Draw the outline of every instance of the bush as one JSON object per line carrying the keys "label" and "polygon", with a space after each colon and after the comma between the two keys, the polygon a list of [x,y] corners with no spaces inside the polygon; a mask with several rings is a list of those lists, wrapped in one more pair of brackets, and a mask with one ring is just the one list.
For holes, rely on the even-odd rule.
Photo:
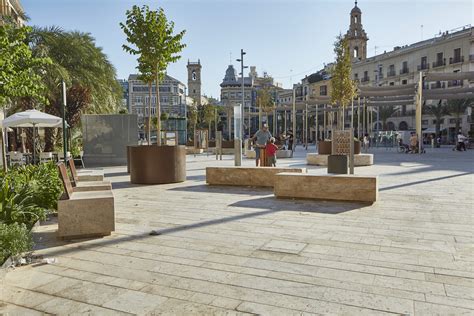
{"label": "bush", "polygon": [[23,253],[31,250],[33,246],[33,241],[29,230],[25,224],[21,224],[15,223],[9,225],[0,223],[0,263],[2,263],[10,256],[17,257]]}

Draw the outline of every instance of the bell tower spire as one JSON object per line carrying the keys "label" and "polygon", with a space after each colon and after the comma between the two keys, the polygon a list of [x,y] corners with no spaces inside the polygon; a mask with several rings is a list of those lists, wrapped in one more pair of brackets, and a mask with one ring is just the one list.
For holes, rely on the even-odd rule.
{"label": "bell tower spire", "polygon": [[355,0],[355,4],[354,8],[350,11],[350,25],[346,37],[349,41],[350,52],[351,52],[353,62],[365,60],[367,56],[367,44],[368,38],[366,33],[362,25],[362,13],[360,9],[357,5],[358,1]]}

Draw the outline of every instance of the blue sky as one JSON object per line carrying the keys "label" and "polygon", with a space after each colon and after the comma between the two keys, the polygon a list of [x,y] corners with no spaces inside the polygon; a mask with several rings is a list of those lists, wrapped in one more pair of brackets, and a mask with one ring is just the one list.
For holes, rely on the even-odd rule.
{"label": "blue sky", "polygon": [[[126,39],[118,24],[125,20],[125,11],[135,4],[140,5],[147,4],[154,8],[163,7],[169,19],[174,20],[176,30],[186,29],[185,42],[187,46],[182,53],[182,59],[168,68],[168,73],[186,84],[187,77],[186,64],[188,59],[195,61],[199,58],[202,64],[203,94],[219,97],[219,85],[223,78],[232,52],[232,63],[237,67],[236,59],[242,47],[246,52],[246,65],[256,65],[259,74],[265,71],[286,87],[317,70],[334,59],[332,45],[339,32],[345,33],[349,25],[349,14],[354,5],[352,0],[183,0],[155,1],[103,0],[21,0],[25,10],[30,19],[29,24],[43,26],[57,25],[66,30],[78,30],[91,33],[115,66],[119,78],[127,78],[129,73],[135,73],[135,58],[125,53],[121,47]],[[472,0],[397,0],[359,0],[358,5],[362,11],[362,23],[369,37],[368,56],[374,55],[377,45],[377,53],[390,50],[395,46],[409,44],[424,39],[432,37],[440,31],[450,30],[473,22],[474,10]]]}

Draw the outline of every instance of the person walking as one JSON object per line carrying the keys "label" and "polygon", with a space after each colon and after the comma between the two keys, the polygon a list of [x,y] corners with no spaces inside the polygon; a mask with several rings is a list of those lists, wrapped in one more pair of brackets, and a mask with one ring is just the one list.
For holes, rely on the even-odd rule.
{"label": "person walking", "polygon": [[275,138],[272,137],[268,143],[265,150],[266,150],[267,162],[267,166],[271,166],[276,167],[276,153],[278,149],[278,148],[275,144]]}
{"label": "person walking", "polygon": [[466,149],[465,142],[467,138],[461,133],[463,132],[458,132],[457,139],[457,145],[456,149],[459,151],[466,151]]}
{"label": "person walking", "polygon": [[268,130],[268,126],[264,123],[261,130],[260,128],[255,134],[251,140],[256,141],[255,147],[256,157],[256,165],[258,168],[260,158],[261,150],[265,150],[266,145],[267,143],[272,137],[271,133]]}

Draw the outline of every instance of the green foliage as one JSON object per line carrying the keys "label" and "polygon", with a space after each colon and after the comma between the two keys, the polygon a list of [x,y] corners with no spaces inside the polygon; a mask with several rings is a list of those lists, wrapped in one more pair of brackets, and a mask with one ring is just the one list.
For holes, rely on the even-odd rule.
{"label": "green foliage", "polygon": [[7,24],[0,26],[0,107],[18,98],[27,97],[39,100],[45,102],[44,93],[45,87],[38,72],[42,71],[46,65],[51,63],[50,58],[38,58],[34,57],[30,48],[28,45],[27,38],[32,29],[29,27],[17,27]]}
{"label": "green foliage", "polygon": [[[159,83],[164,77],[169,63],[175,62],[181,58],[179,54],[186,45],[181,42],[186,30],[184,30],[174,35],[174,22],[168,20],[162,8],[157,11],[152,10],[146,5],[141,7],[134,5],[131,10],[126,11],[126,23],[120,23],[120,26],[124,32],[130,45],[122,45],[123,49],[130,54],[138,56],[138,64],[137,68],[140,73],[140,78],[146,82],[150,82],[151,77],[155,79],[157,90],[157,118],[161,115],[159,91]],[[157,120],[157,129],[161,131],[161,120]],[[161,145],[161,140],[159,137],[156,144]]]}
{"label": "green foliage", "polygon": [[128,110],[125,108],[120,108],[118,112],[120,114],[128,114]]}
{"label": "green foliage", "polygon": [[33,242],[32,237],[27,226],[23,224],[14,223],[9,225],[2,223],[0,223],[0,263],[2,263],[10,256],[15,257],[23,253],[31,250],[33,246]]}
{"label": "green foliage", "polygon": [[331,103],[343,107],[347,106],[356,95],[356,84],[351,78],[351,72],[352,66],[348,40],[343,35],[339,35],[336,42],[334,44],[334,50],[336,57],[335,65],[331,73],[332,77],[331,82],[332,87],[331,92]]}

